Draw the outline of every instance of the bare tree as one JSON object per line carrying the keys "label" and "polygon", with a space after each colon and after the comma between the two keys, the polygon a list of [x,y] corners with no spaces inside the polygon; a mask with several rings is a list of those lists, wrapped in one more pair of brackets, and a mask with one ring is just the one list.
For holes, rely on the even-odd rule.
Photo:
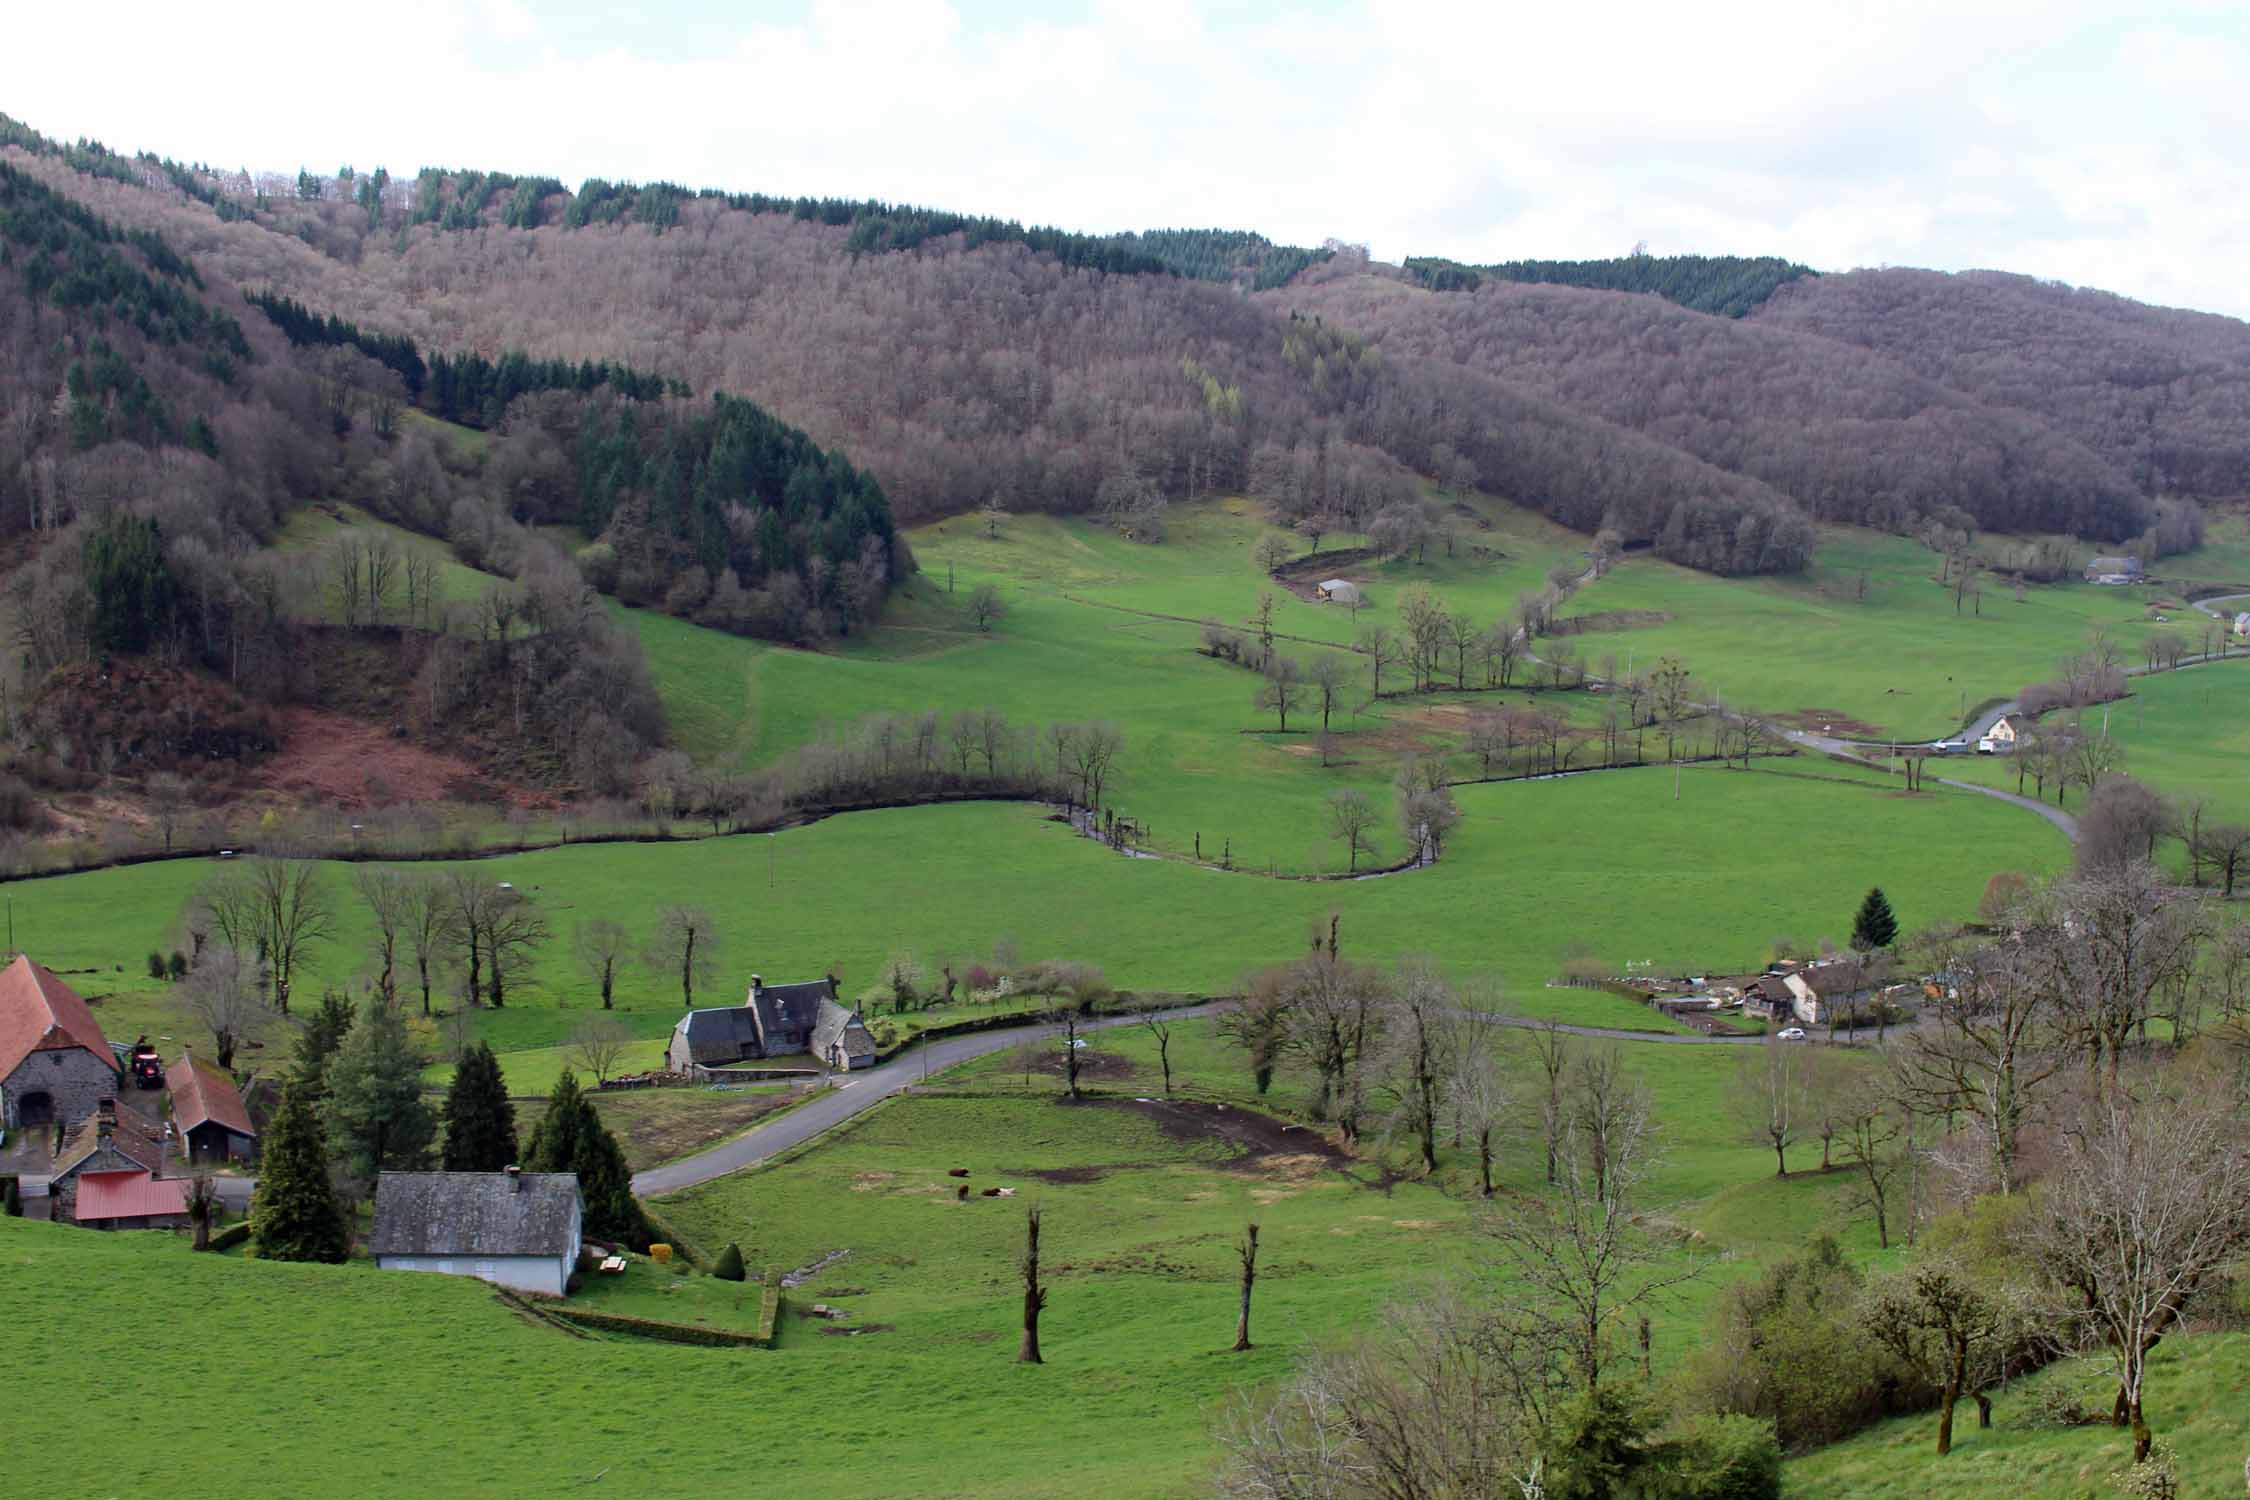
{"label": "bare tree", "polygon": [[1256,1221],[1250,1221],[1237,1250],[1240,1266],[1238,1324],[1231,1352],[1245,1352],[1253,1348],[1250,1338],[1250,1316],[1259,1244],[1260,1226]]}
{"label": "bare tree", "polygon": [[1382,695],[1382,681],[1385,670],[1402,663],[1402,646],[1388,625],[1372,624],[1357,633],[1355,649],[1367,659],[1371,676],[1370,697],[1379,699]]}
{"label": "bare tree", "polygon": [[1383,974],[1324,953],[1317,953],[1275,970],[1288,1022],[1288,1047],[1313,1068],[1314,1088],[1307,1110],[1315,1120],[1335,1120],[1348,1143],[1357,1141],[1366,1107],[1367,1068],[1380,1042],[1387,985]]}
{"label": "bare tree", "polygon": [[1873,1070],[1862,1070],[1858,1076],[1842,1083],[1833,1113],[1839,1122],[1840,1148],[1844,1163],[1854,1176],[1853,1202],[1872,1214],[1878,1231],[1879,1248],[1888,1249],[1892,1207],[1899,1193],[1898,1176],[1909,1171],[1918,1146],[1916,1134],[1917,1117],[1892,1085],[1895,1079]]}
{"label": "bare tree", "polygon": [[1454,1018],[1461,1002],[1430,959],[1416,957],[1402,961],[1387,990],[1384,1069],[1385,1089],[1397,1103],[1396,1118],[1416,1138],[1426,1175],[1437,1169],[1436,1145],[1444,1087],[1453,1076],[1458,1029]]}
{"label": "bare tree", "polygon": [[333,936],[334,910],[318,865],[307,860],[261,858],[251,861],[248,877],[256,908],[259,940],[263,943],[275,1008],[286,1017],[295,968],[309,946]]}
{"label": "bare tree", "polygon": [[2250,1245],[2250,1147],[2232,1090],[2183,1079],[2185,1086],[2161,1092],[2151,1079],[2138,1099],[2114,1087],[2089,1101],[2060,1137],[2056,1167],[2033,1206],[2029,1242],[2034,1260],[2059,1290],[2056,1311],[2083,1346],[2106,1350],[2119,1385],[2112,1418],[2133,1428],[2135,1464],[2147,1459],[2152,1437],[2143,1408],[2148,1355],[2180,1319],[2192,1298]]}
{"label": "bare tree", "polygon": [[530,896],[512,888],[500,890],[489,908],[486,943],[490,972],[489,1000],[495,1009],[505,1007],[509,974],[519,973],[530,965],[552,935],[541,912]]}
{"label": "bare tree", "polygon": [[619,923],[603,918],[595,918],[579,925],[573,933],[573,956],[590,984],[598,987],[603,1011],[612,1010],[616,975],[619,966],[627,960],[631,946],[629,935]]}
{"label": "bare tree", "polygon": [[172,772],[157,772],[148,777],[145,786],[149,813],[162,838],[165,852],[170,853],[181,824],[193,805],[188,784],[184,778]]}
{"label": "bare tree", "polygon": [[1616,1351],[1618,1332],[1676,1286],[1700,1273],[1700,1263],[1683,1264],[1656,1242],[1642,1225],[1635,1196],[1650,1167],[1646,1097],[1624,1076],[1614,1053],[1596,1052],[1580,1059],[1564,1131],[1556,1190],[1548,1195],[1493,1200],[1477,1220],[1489,1275],[1503,1288],[1492,1320],[1517,1345],[1548,1351],[1582,1391],[1595,1388]]}
{"label": "bare tree", "polygon": [[207,947],[199,961],[180,984],[180,994],[189,1012],[211,1033],[219,1067],[231,1070],[238,1049],[245,1043],[260,1038],[275,1016],[263,997],[264,979],[253,956],[222,943]]}
{"label": "bare tree", "polygon": [[1734,1086],[1728,1097],[1749,1141],[1775,1151],[1778,1177],[1787,1178],[1786,1151],[1803,1130],[1807,1099],[1803,1048],[1768,1037],[1757,1049],[1757,1056],[1744,1056],[1736,1064]]}
{"label": "bare tree", "polygon": [[1374,803],[1362,790],[1346,787],[1333,792],[1327,802],[1331,837],[1347,843],[1349,873],[1356,873],[1356,861],[1361,854],[1371,852],[1372,842],[1370,835],[1382,818]]}
{"label": "bare tree", "polygon": [[1156,1011],[1147,1011],[1142,1013],[1141,1022],[1157,1043],[1163,1082],[1162,1089],[1163,1095],[1168,1098],[1172,1092],[1172,1078],[1168,1051],[1171,1034],[1171,1019]]}
{"label": "bare tree", "polygon": [[421,872],[407,877],[404,888],[403,938],[413,958],[422,1001],[422,1015],[431,1015],[432,969],[454,940],[454,909],[445,878]]}
{"label": "bare tree", "polygon": [[402,871],[378,866],[361,866],[353,871],[353,885],[375,926],[375,952],[378,965],[377,990],[385,1006],[396,1005],[396,969],[400,939],[410,925],[414,895],[408,878]]}
{"label": "bare tree", "polygon": [[1942,1257],[1929,1256],[1869,1290],[1862,1317],[1873,1336],[1903,1363],[1922,1372],[1941,1391],[1935,1451],[1941,1458],[1950,1452],[1955,1408],[1963,1393],[1981,1390],[1995,1374],[2013,1322],[2005,1289],[1987,1289],[1972,1270]]}
{"label": "bare tree", "polygon": [[1039,1340],[1039,1320],[1046,1304],[1047,1292],[1039,1281],[1042,1210],[1036,1205],[1027,1208],[1025,1248],[1019,1261],[1019,1272],[1023,1287],[1022,1336],[1016,1363],[1043,1364]]}
{"label": "bare tree", "polygon": [[664,910],[643,954],[646,967],[660,975],[676,975],[682,987],[683,1008],[692,1009],[697,983],[708,983],[716,972],[718,934],[710,913],[699,906],[675,905]]}
{"label": "bare tree", "polygon": [[441,876],[446,912],[442,929],[451,945],[457,945],[460,952],[458,963],[465,1003],[472,1008],[484,1003],[486,965],[493,922],[503,893],[485,870],[472,867],[447,870]]}
{"label": "bare tree", "polygon": [[1319,714],[1323,735],[1329,731],[1332,713],[1342,702],[1349,679],[1349,665],[1341,654],[1329,650],[1313,654],[1305,674],[1309,695]]}
{"label": "bare tree", "polygon": [[2250,824],[2208,824],[2190,841],[2198,867],[2211,869],[2223,883],[2223,898],[2232,900],[2238,879],[2250,868]]}
{"label": "bare tree", "polygon": [[613,1014],[594,1012],[586,1015],[573,1026],[565,1051],[566,1061],[593,1074],[598,1084],[605,1083],[617,1068],[631,1041],[630,1032]]}
{"label": "bare tree", "polygon": [[1940,953],[1936,979],[1943,991],[1901,1058],[1901,1076],[1909,1101],[1923,1113],[1948,1120],[1967,1114],[1984,1139],[1995,1188],[2005,1196],[2017,1186],[2021,1139],[2062,1059],[2054,1040],[2054,999],[2017,944],[1993,945]]}
{"label": "bare tree", "polygon": [[211,1222],[221,1207],[213,1176],[206,1172],[194,1174],[189,1180],[185,1195],[186,1211],[193,1229],[193,1249],[200,1252],[210,1250]]}
{"label": "bare tree", "polygon": [[1008,608],[998,589],[994,584],[988,582],[977,585],[971,595],[968,608],[971,620],[980,632],[988,632],[1008,613]]}
{"label": "bare tree", "polygon": [[1070,771],[1079,788],[1083,804],[1089,811],[1096,811],[1105,805],[1104,799],[1112,783],[1119,776],[1118,763],[1124,747],[1124,733],[1115,723],[1103,721],[1073,727],[1066,750]]}
{"label": "bare tree", "polygon": [[1290,559],[1294,550],[1287,536],[1277,532],[1269,532],[1263,536],[1253,549],[1253,557],[1260,571],[1269,576],[1277,574]]}
{"label": "bare tree", "polygon": [[1473,1003],[1457,1016],[1450,1077],[1446,1086],[1447,1099],[1457,1130],[1468,1137],[1478,1154],[1480,1195],[1489,1200],[1495,1193],[1493,1173],[1500,1133],[1507,1128],[1517,1103],[1501,1046],[1503,1033],[1509,1030],[1489,1008]]}
{"label": "bare tree", "polygon": [[1261,683],[1254,695],[1254,707],[1277,713],[1279,731],[1286,733],[1288,715],[1302,706],[1307,692],[1302,665],[1294,658],[1275,652],[1267,656]]}
{"label": "bare tree", "polygon": [[1558,1182],[1559,1156],[1565,1117],[1565,1080],[1574,1056],[1570,1035],[1556,1019],[1548,1018],[1536,1022],[1526,1030],[1534,1062],[1541,1074],[1543,1086],[1540,1096],[1540,1122],[1545,1158],[1545,1180],[1551,1186]]}
{"label": "bare tree", "polygon": [[2038,982],[2055,997],[2057,1019],[2066,1038],[2080,1051],[2089,1069],[2104,1073],[2113,1086],[2118,1080],[2126,1047],[2155,1011],[2159,991],[2191,975],[2204,925],[2200,899],[2171,885],[2154,866],[2139,860],[2062,878],[2050,886],[2042,912],[2024,934],[2024,945]]}

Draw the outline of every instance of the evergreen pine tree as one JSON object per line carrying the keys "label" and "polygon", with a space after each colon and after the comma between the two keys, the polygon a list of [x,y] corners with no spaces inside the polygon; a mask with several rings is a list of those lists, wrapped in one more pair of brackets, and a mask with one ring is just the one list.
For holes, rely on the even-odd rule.
{"label": "evergreen pine tree", "polygon": [[308,1017],[307,1024],[298,1037],[293,1060],[293,1080],[315,1103],[326,1091],[326,1068],[353,1027],[352,1007],[344,995],[332,990],[323,994],[319,1008]]}
{"label": "evergreen pine tree", "polygon": [[296,1085],[286,1088],[281,1106],[265,1138],[260,1173],[250,1209],[257,1255],[267,1259],[337,1263],[348,1258],[351,1233],[329,1178],[325,1136],[312,1102]]}
{"label": "evergreen pine tree", "polygon": [[458,1064],[443,1110],[445,1129],[441,1163],[445,1171],[497,1172],[518,1161],[518,1143],[514,1113],[497,1058],[488,1045],[480,1042],[466,1052]]}
{"label": "evergreen pine tree", "polygon": [[326,1124],[333,1133],[343,1163],[354,1176],[371,1181],[382,1170],[408,1168],[421,1164],[436,1133],[436,1118],[421,1094],[421,1071],[427,1061],[407,1037],[403,1016],[377,999],[370,999],[361,1018],[327,1066]]}
{"label": "evergreen pine tree", "polygon": [[1854,950],[1865,953],[1890,947],[1897,937],[1897,921],[1885,895],[1879,887],[1872,887],[1858,912],[1850,945]]}
{"label": "evergreen pine tree", "polygon": [[569,1070],[563,1072],[550,1098],[548,1106],[525,1148],[523,1165],[526,1171],[576,1173],[583,1201],[585,1234],[596,1239],[644,1244],[649,1233],[631,1188],[631,1173],[621,1148]]}

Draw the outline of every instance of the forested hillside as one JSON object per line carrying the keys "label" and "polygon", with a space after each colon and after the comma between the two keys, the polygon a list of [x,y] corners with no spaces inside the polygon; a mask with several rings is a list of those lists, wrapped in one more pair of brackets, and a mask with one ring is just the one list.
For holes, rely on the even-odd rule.
{"label": "forested hillside", "polygon": [[2250,494],[2250,326],[2233,318],[2140,304],[2115,295],[1997,272],[1943,273],[1897,268],[1794,282],[1758,311],[1757,322],[1878,350],[1927,378],[1978,395],[1986,404],[2028,413],[2067,432],[2110,463],[2144,493],[2210,497]]}
{"label": "forested hillside", "polygon": [[1815,275],[1811,268],[1774,257],[1747,257],[1687,255],[1658,257],[1638,253],[1624,258],[1579,261],[1521,260],[1473,267],[1438,257],[1408,257],[1403,269],[1418,283],[1438,291],[1473,291],[1487,280],[1577,287],[1581,289],[1652,293],[1688,309],[1728,317],[1741,317],[1764,303],[1781,287],[1797,279]]}

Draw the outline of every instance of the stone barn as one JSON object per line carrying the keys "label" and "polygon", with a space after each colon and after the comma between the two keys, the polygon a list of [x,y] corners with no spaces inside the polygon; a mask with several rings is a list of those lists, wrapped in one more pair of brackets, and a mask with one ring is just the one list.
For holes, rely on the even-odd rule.
{"label": "stone barn", "polygon": [[0,1125],[11,1129],[80,1121],[92,1116],[100,1100],[116,1095],[120,1078],[116,1055],[80,996],[25,954],[0,971]]}
{"label": "stone barn", "polygon": [[575,1173],[525,1173],[513,1168],[500,1173],[382,1172],[378,1179],[370,1247],[379,1268],[471,1276],[524,1292],[564,1296],[582,1244],[582,1198]]}

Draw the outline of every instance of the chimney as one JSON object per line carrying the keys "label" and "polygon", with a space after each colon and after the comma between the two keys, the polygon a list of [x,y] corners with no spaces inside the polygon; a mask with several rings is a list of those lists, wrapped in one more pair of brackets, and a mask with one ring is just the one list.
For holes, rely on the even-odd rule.
{"label": "chimney", "polygon": [[116,1102],[114,1098],[106,1096],[97,1101],[96,1124],[97,1140],[106,1143],[111,1139],[116,1125]]}
{"label": "chimney", "polygon": [[504,1169],[513,1190],[520,1192],[522,1187],[522,1175],[520,1166],[511,1163]]}

